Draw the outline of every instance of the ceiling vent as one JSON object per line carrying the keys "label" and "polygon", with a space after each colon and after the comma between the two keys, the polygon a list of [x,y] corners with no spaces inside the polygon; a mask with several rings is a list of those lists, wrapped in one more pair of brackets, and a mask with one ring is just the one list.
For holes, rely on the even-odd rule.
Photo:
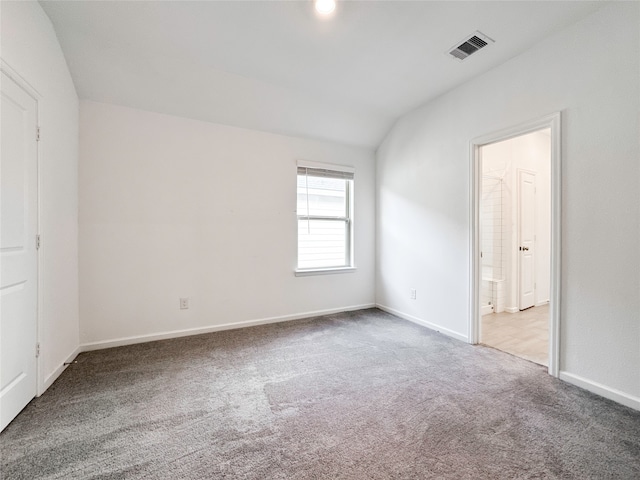
{"label": "ceiling vent", "polygon": [[461,61],[490,44],[494,43],[494,40],[478,31],[476,31],[457,44],[456,46],[452,47],[448,53],[453,57]]}

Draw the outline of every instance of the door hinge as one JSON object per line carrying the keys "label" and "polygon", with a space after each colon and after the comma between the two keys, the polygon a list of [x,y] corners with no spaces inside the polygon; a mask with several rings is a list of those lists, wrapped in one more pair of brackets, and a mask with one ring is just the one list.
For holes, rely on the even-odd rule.
{"label": "door hinge", "polygon": [[40,343],[38,343],[40,342],[36,343],[36,357],[37,359],[40,355]]}
{"label": "door hinge", "polygon": [[37,126],[36,131],[36,141],[40,141],[41,134],[41,130],[39,126]]}
{"label": "door hinge", "polygon": [[36,249],[40,249],[41,245],[41,237],[38,233],[36,236]]}

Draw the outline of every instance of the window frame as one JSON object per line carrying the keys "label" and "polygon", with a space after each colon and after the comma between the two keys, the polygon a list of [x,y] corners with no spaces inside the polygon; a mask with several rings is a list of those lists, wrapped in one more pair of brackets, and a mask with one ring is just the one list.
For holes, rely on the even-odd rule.
{"label": "window frame", "polygon": [[302,168],[308,176],[314,176],[309,172],[316,171],[336,172],[336,178],[343,178],[345,182],[345,211],[343,216],[333,216],[311,215],[307,211],[305,215],[299,215],[296,201],[296,223],[298,232],[300,220],[307,221],[317,220],[321,221],[344,222],[345,226],[345,264],[336,266],[309,267],[303,268],[299,267],[300,253],[300,240],[299,233],[296,234],[297,240],[297,251],[295,275],[300,276],[317,275],[354,272],[356,269],[354,259],[354,198],[355,168],[346,166],[302,161],[298,161],[296,172],[296,185]]}

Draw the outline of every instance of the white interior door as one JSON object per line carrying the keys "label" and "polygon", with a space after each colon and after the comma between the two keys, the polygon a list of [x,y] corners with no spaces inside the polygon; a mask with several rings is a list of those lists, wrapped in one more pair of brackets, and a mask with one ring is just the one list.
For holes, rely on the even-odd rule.
{"label": "white interior door", "polygon": [[37,259],[36,244],[37,222],[37,102],[6,75],[2,72],[0,104],[1,119],[0,130],[0,377],[0,431],[37,395],[36,360],[37,326]]}
{"label": "white interior door", "polygon": [[535,197],[536,191],[535,182],[536,178],[534,174],[530,172],[519,170],[518,175],[518,200],[519,256],[519,309],[522,310],[534,306],[535,300]]}

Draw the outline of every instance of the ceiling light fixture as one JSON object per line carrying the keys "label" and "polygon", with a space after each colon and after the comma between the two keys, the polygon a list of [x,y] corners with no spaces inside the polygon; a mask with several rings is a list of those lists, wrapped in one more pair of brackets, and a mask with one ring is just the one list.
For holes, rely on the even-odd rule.
{"label": "ceiling light fixture", "polygon": [[329,15],[335,11],[336,5],[336,0],[314,0],[314,4],[316,12],[321,15],[325,16]]}

